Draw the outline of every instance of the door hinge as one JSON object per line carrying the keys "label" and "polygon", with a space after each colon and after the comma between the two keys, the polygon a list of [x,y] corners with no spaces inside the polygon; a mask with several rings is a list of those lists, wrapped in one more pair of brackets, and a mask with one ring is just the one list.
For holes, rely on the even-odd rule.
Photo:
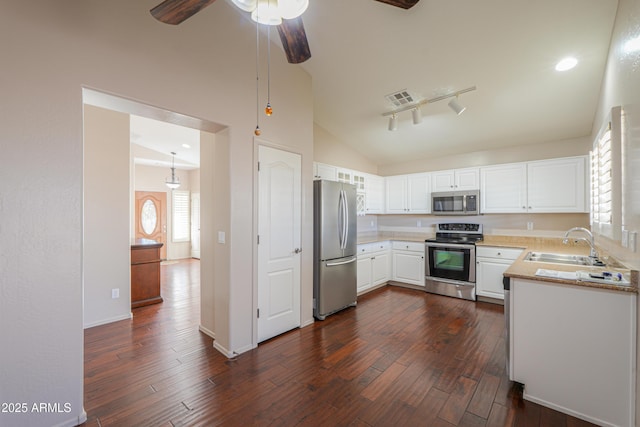
{"label": "door hinge", "polygon": [[257,309],[257,318],[261,317],[260,316],[260,311],[258,307]]}
{"label": "door hinge", "polygon": [[260,171],[260,163],[258,160],[257,165],[257,170]]}
{"label": "door hinge", "polygon": [[257,235],[257,244],[260,244],[260,237],[261,236]]}

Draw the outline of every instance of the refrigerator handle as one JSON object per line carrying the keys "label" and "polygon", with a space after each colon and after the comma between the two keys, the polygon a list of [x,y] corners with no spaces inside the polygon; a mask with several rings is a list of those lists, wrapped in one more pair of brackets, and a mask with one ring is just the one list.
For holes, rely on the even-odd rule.
{"label": "refrigerator handle", "polygon": [[344,235],[343,231],[344,227],[344,222],[343,224],[344,219],[342,214],[343,210],[343,195],[341,190],[339,194],[338,207],[338,227],[339,243],[341,250],[343,246],[343,239]]}
{"label": "refrigerator handle", "polygon": [[344,221],[345,226],[344,229],[344,245],[343,249],[347,249],[346,248],[348,244],[349,228],[349,220],[348,222],[349,214],[349,209],[348,205],[349,205],[347,197],[347,194],[345,190],[343,190],[345,202],[344,203],[345,210]]}
{"label": "refrigerator handle", "polygon": [[347,261],[344,261],[332,263],[326,263],[327,268],[328,267],[332,266],[336,266],[348,264],[355,262],[358,259],[354,257],[354,258],[351,259]]}
{"label": "refrigerator handle", "polygon": [[345,250],[346,246],[346,238],[347,218],[346,211],[347,207],[346,198],[346,194],[344,190],[340,190],[340,211],[339,213],[341,221],[340,240],[340,248]]}

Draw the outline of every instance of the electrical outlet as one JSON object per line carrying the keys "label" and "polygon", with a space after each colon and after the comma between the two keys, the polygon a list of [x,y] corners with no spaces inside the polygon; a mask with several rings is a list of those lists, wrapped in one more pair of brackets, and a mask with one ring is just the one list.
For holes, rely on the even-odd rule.
{"label": "electrical outlet", "polygon": [[116,299],[119,298],[119,288],[113,288],[111,294],[112,299]]}
{"label": "electrical outlet", "polygon": [[534,226],[534,223],[532,222],[527,222],[527,230],[533,230]]}
{"label": "electrical outlet", "polygon": [[374,225],[374,221],[371,221],[370,224],[370,225],[373,229]]}
{"label": "electrical outlet", "polygon": [[418,228],[422,227],[422,223],[421,220],[418,220],[417,223],[417,227],[420,227]]}
{"label": "electrical outlet", "polygon": [[218,231],[218,243],[223,244],[225,243],[226,239],[225,232],[223,231]]}
{"label": "electrical outlet", "polygon": [[622,230],[621,239],[621,243],[622,247],[628,248],[629,246],[629,231],[623,228]]}

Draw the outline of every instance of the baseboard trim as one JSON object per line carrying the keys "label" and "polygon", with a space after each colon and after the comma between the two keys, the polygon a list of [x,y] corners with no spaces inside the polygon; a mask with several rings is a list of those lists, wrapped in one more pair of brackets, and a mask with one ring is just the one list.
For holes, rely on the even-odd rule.
{"label": "baseboard trim", "polygon": [[201,325],[200,324],[198,328],[200,332],[201,332],[215,340],[215,333],[209,329]]}
{"label": "baseboard trim", "polygon": [[87,414],[85,410],[83,409],[81,413],[78,416],[55,425],[52,427],[72,427],[80,425],[86,422],[87,420]]}
{"label": "baseboard trim", "polygon": [[594,417],[588,416],[584,414],[547,401],[528,394],[526,392],[526,384],[525,387],[525,391],[523,391],[523,398],[528,401],[530,401],[554,410],[564,413],[599,426],[608,427],[617,427],[617,425]]}
{"label": "baseboard trim", "polygon": [[114,322],[124,320],[130,320],[133,318],[133,314],[130,312],[130,313],[125,315],[113,317],[114,318],[105,319],[98,321],[86,324],[85,324],[83,328],[86,329]]}

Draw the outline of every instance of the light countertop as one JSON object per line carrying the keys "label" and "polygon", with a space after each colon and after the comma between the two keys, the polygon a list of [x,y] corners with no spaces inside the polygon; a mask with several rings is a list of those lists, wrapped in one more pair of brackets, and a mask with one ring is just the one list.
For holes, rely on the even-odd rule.
{"label": "light countertop", "polygon": [[[620,268],[588,266],[581,266],[562,264],[524,261],[527,253],[531,251],[539,252],[589,255],[589,247],[585,244],[563,244],[561,238],[544,238],[509,236],[499,236],[485,235],[484,241],[476,244],[483,246],[513,247],[522,248],[524,253],[503,273],[506,277],[532,280],[578,286],[634,293],[638,293],[638,279],[635,273],[631,279],[631,285],[620,285],[615,282],[605,283],[571,280],[540,276],[535,275],[538,269],[544,269],[565,272],[574,272],[578,270],[593,272],[612,271],[624,273],[628,279],[631,273],[628,269]],[[604,254],[599,258],[606,262],[608,257]]]}
{"label": "light countertop", "polygon": [[[633,293],[638,293],[638,274],[625,269],[606,267],[579,266],[562,264],[523,261],[526,254],[531,251],[540,252],[589,255],[589,246],[582,243],[565,245],[561,238],[545,237],[511,236],[491,235],[484,234],[484,241],[476,242],[476,246],[488,246],[518,248],[523,249],[523,253],[503,274],[508,277],[579,286]],[[538,269],[543,269],[570,272],[574,272],[578,270],[600,272],[605,270],[622,272],[628,279],[631,275],[631,285],[618,285],[614,282],[608,283],[599,283],[538,276],[534,275]],[[362,233],[358,235],[358,244],[371,243],[381,241],[402,241],[423,242],[427,239],[435,236],[431,233],[376,232],[378,233]],[[608,254],[602,254],[601,258],[606,262]]]}

